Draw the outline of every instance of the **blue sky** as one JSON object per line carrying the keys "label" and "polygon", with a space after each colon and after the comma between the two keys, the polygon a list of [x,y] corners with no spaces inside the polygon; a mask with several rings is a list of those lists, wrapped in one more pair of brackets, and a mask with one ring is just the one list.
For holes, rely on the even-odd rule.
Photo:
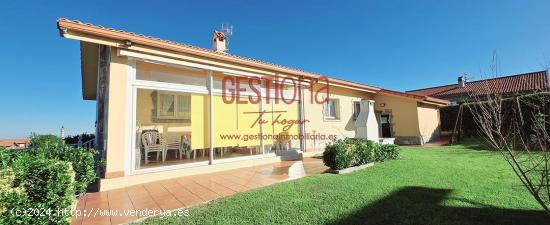
{"label": "blue sky", "polygon": [[405,90],[456,82],[457,76],[467,72],[475,79],[490,66],[493,50],[498,52],[502,73],[509,74],[541,70],[550,57],[550,27],[548,21],[550,1],[307,1],[300,2],[294,1],[203,1],[185,2],[145,1],[111,2],[89,1],[85,2],[16,1],[8,0],[0,9],[0,19],[2,26],[0,63],[2,70],[0,77],[0,98],[2,105],[0,112],[0,138],[26,137],[31,132],[58,134],[60,126],[65,126],[69,135],[94,130],[95,114],[95,102],[82,100],[78,41],[60,38],[55,23],[57,18],[64,17],[209,48],[212,31],[225,22],[234,25],[234,34],[231,40],[231,53],[333,76],[339,78],[397,90]]}

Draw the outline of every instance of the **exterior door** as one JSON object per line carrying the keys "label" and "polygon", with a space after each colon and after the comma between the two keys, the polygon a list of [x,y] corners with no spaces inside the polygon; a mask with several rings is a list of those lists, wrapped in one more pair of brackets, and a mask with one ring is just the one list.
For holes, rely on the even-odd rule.
{"label": "exterior door", "polygon": [[387,137],[391,137],[391,126],[390,115],[386,115],[381,115],[380,125],[381,124],[382,137],[386,138]]}

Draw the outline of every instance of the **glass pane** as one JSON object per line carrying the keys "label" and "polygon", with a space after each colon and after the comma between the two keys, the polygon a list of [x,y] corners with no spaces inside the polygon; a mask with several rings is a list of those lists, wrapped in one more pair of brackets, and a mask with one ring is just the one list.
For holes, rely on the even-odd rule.
{"label": "glass pane", "polygon": [[300,143],[299,130],[300,125],[295,122],[299,120],[299,104],[296,100],[295,102],[288,104],[280,102],[277,104],[273,104],[273,132],[275,136],[273,141],[273,145],[272,151],[278,152],[290,150],[298,150],[300,147]]}
{"label": "glass pane", "polygon": [[214,96],[214,109],[213,114],[214,118],[214,135],[215,159],[229,158],[263,154],[261,146],[261,124],[257,123],[257,119],[260,115],[260,105],[258,104],[246,103],[248,104],[226,103],[223,101],[222,96]]}
{"label": "glass pane", "polygon": [[356,102],[354,104],[354,116],[357,117],[358,117],[358,116],[360,112],[360,103]]}
{"label": "glass pane", "polygon": [[[213,101],[214,110],[213,110],[215,159],[219,159],[250,156],[289,150],[295,148],[299,148],[299,124],[289,125],[298,119],[298,101],[288,105],[280,99],[276,102],[272,94],[269,102],[263,95],[261,99],[261,104],[249,102],[248,96],[241,96],[241,101],[246,101],[246,103],[237,103],[234,101],[230,103],[223,102],[223,96],[214,96]],[[224,77],[218,74],[215,80],[222,80]],[[254,101],[258,96],[252,96]],[[285,98],[289,101],[293,97]],[[241,87],[247,87],[247,84]]]}
{"label": "glass pane", "polygon": [[324,110],[325,112],[325,117],[331,117],[330,112],[330,100],[326,103],[325,104]]}
{"label": "glass pane", "polygon": [[168,83],[179,84],[183,84],[193,86],[202,87],[206,88],[207,82],[207,72],[203,70],[193,69],[189,68],[177,67],[166,66],[155,64],[138,61],[136,66],[137,68],[136,75],[136,79],[139,80],[151,81]]}
{"label": "glass pane", "polygon": [[190,118],[191,112],[191,96],[189,95],[177,95],[177,115],[179,118],[188,119]]}
{"label": "glass pane", "polygon": [[336,118],[336,102],[335,100],[331,100],[329,101],[330,113],[330,117]]}
{"label": "glass pane", "polygon": [[[204,161],[208,161],[209,145],[209,104],[208,95],[161,91],[160,90],[138,89],[136,98],[136,147],[135,151],[136,163],[136,168],[140,169],[173,165]],[[178,116],[173,115],[177,111]]]}
{"label": "glass pane", "polygon": [[159,94],[159,104],[158,102],[159,108],[159,115],[162,116],[172,116],[176,115],[174,113],[174,95],[164,94]]}

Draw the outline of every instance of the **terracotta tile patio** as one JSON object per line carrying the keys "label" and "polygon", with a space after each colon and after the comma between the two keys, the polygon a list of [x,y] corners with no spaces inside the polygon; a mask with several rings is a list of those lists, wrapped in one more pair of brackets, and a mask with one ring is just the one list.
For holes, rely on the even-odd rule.
{"label": "terracotta tile patio", "polygon": [[[322,160],[314,158],[306,158],[298,161],[288,161],[220,172],[172,179],[103,192],[89,193],[81,197],[77,205],[77,209],[84,213],[92,215],[86,216],[72,217],[72,224],[84,225],[115,224],[127,223],[139,219],[139,215],[133,216],[125,216],[124,210],[172,210],[191,206],[252,189],[324,172],[327,168],[323,165]],[[117,211],[119,215],[105,215],[106,210]]]}

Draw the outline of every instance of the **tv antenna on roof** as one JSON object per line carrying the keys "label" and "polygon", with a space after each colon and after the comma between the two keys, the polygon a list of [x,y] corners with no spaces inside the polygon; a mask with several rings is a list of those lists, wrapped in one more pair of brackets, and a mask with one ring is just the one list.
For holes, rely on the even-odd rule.
{"label": "tv antenna on roof", "polygon": [[230,24],[222,24],[221,32],[223,33],[226,39],[226,48],[229,49],[229,44],[230,36],[232,36],[233,32],[233,26]]}
{"label": "tv antenna on roof", "polygon": [[222,24],[221,32],[227,37],[231,36],[233,33],[233,26],[229,24]]}

